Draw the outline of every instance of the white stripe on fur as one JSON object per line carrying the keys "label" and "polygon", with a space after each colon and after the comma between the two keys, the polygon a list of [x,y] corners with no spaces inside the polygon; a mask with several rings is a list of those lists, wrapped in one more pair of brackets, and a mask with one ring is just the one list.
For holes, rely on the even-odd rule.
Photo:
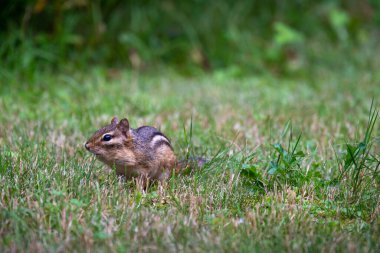
{"label": "white stripe on fur", "polygon": [[168,143],[170,146],[170,143],[168,139],[161,135],[158,135],[154,136],[151,142],[151,147],[154,147],[156,143],[158,143],[160,141],[164,141]]}

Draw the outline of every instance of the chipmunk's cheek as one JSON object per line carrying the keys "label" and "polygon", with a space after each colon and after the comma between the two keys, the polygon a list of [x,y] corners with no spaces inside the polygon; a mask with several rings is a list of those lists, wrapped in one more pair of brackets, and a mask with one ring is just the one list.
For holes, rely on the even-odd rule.
{"label": "chipmunk's cheek", "polygon": [[104,151],[100,149],[97,149],[93,151],[93,154],[95,154],[97,158],[102,158],[107,154],[104,154]]}
{"label": "chipmunk's cheek", "polygon": [[94,155],[99,156],[102,154],[97,150],[95,149],[91,151]]}
{"label": "chipmunk's cheek", "polygon": [[91,153],[95,155],[98,155],[99,151],[99,150],[95,148],[90,146],[87,150]]}

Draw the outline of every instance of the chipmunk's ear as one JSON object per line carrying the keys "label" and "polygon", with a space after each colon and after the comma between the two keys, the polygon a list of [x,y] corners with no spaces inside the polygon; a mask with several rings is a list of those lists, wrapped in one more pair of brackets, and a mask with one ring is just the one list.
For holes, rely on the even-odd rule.
{"label": "chipmunk's ear", "polygon": [[127,135],[127,134],[129,130],[129,121],[125,118],[123,119],[119,122],[117,126],[120,131],[124,134]]}
{"label": "chipmunk's ear", "polygon": [[117,117],[115,116],[114,116],[111,121],[111,124],[114,125],[118,124],[119,121]]}

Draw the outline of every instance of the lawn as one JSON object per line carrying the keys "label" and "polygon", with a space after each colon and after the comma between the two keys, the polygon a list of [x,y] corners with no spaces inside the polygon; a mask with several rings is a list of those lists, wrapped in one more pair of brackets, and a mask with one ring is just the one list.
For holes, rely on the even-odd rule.
{"label": "lawn", "polygon": [[[315,68],[308,75],[288,77],[266,74],[237,76],[227,71],[221,71],[189,77],[183,77],[168,69],[150,73],[94,66],[82,71],[68,66],[57,71],[38,69],[23,73],[13,70],[2,71],[0,93],[0,251],[59,252],[179,252],[301,252],[375,252],[380,250],[380,185],[379,164],[380,130],[376,115],[380,99],[380,63],[370,57],[367,64],[346,62],[336,67]],[[166,184],[154,184],[144,191],[134,183],[119,178],[85,150],[83,144],[98,128],[109,123],[113,115],[128,118],[132,127],[151,125],[160,128],[171,140],[178,158],[202,156],[210,160],[202,169],[172,176]]]}

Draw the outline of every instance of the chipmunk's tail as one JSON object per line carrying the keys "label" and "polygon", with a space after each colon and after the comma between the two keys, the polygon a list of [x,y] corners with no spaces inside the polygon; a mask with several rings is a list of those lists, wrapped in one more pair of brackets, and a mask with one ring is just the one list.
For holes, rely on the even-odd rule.
{"label": "chipmunk's tail", "polygon": [[190,170],[202,168],[209,160],[205,158],[201,157],[191,157],[191,158],[180,160],[177,165],[179,170]]}

